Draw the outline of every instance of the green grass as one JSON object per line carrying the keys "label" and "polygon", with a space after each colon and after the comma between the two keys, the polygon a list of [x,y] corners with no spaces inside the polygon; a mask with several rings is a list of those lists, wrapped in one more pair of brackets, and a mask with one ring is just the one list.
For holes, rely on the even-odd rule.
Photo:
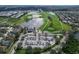
{"label": "green grass", "polygon": [[[56,14],[54,15],[52,15],[47,12],[42,12],[41,14],[44,19],[44,24],[39,28],[43,31],[47,31],[51,32],[56,31],[63,31],[61,30],[66,31],[67,31],[71,29],[71,26],[67,24],[65,24],[61,22]],[[48,18],[49,16],[50,18],[51,19]]]}
{"label": "green grass", "polygon": [[4,24],[15,25],[19,25],[24,22],[27,22],[29,20],[28,17],[28,16],[32,16],[30,15],[25,14],[19,18],[15,18],[7,17],[0,17],[0,23],[2,24],[6,23]]}
{"label": "green grass", "polygon": [[[40,13],[44,19],[43,22],[44,20],[44,24],[38,29],[41,29],[43,31],[47,31],[51,32],[56,31],[63,31],[61,30],[66,31],[67,31],[71,29],[71,28],[72,27],[67,24],[65,24],[61,22],[56,14],[54,15],[52,15],[47,12],[42,12]],[[29,21],[31,19],[27,19],[29,18],[27,17],[32,15],[25,14],[19,18],[15,18],[7,17],[0,17],[0,24],[7,24],[15,26],[16,25],[20,25],[21,23]],[[50,16],[50,19],[47,17]]]}
{"label": "green grass", "polygon": [[48,26],[49,28],[49,23],[50,25],[49,20],[47,16],[49,15],[44,12],[39,13],[42,15],[44,23],[40,28],[43,32]]}
{"label": "green grass", "polygon": [[67,24],[61,22],[58,17],[57,15],[51,15],[49,14],[52,20],[51,19],[52,23],[52,27],[53,27],[57,30],[62,30],[66,31],[71,29],[71,26]]}
{"label": "green grass", "polygon": [[40,28],[42,31],[46,29],[49,25],[50,24],[48,20],[49,19],[44,18],[43,22],[44,20],[44,23]]}
{"label": "green grass", "polygon": [[17,25],[19,25],[24,22],[26,22],[30,19],[26,18],[29,16],[26,14],[21,17],[17,19],[15,19],[12,21],[10,22]]}

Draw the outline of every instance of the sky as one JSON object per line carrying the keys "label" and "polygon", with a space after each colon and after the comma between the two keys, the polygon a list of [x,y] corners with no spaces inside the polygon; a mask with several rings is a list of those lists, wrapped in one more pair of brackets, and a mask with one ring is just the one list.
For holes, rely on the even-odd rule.
{"label": "sky", "polygon": [[0,5],[79,5],[79,0],[0,0]]}

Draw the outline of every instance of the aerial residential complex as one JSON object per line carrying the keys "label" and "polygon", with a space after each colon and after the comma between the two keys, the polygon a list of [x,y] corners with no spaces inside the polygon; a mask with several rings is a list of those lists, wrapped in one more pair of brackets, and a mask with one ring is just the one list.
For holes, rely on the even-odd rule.
{"label": "aerial residential complex", "polygon": [[[1,6],[0,9],[0,54],[78,54],[79,52],[79,10],[78,8],[79,6]],[[5,8],[2,8],[3,7]]]}

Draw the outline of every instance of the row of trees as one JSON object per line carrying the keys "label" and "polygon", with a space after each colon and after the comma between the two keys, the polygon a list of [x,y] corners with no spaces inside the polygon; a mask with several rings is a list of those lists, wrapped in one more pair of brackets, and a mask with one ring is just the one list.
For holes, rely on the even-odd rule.
{"label": "row of trees", "polygon": [[17,48],[16,50],[16,54],[20,54],[24,53],[25,54],[40,54],[42,49],[40,48],[33,48],[30,46],[29,46],[25,49],[21,48]]}
{"label": "row of trees", "polygon": [[66,42],[66,46],[62,47],[64,48],[62,49],[64,53],[70,54],[74,54],[79,53],[79,41],[78,41],[74,38],[74,34],[71,34],[69,37],[69,39],[67,43]]}

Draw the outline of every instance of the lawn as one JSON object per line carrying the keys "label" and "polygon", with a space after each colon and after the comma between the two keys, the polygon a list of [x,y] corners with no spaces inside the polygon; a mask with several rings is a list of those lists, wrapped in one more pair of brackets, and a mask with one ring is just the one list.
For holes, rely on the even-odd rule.
{"label": "lawn", "polygon": [[62,30],[66,31],[71,29],[71,26],[67,24],[61,22],[58,17],[57,15],[53,15],[49,14],[50,18],[51,16],[51,20],[52,24],[51,22],[52,26],[53,27],[57,30]]}
{"label": "lawn", "polygon": [[42,15],[44,23],[39,29],[41,29],[43,31],[48,28],[50,23],[48,17],[47,16],[49,15],[44,12],[39,13]]}
{"label": "lawn", "polygon": [[25,14],[19,18],[15,18],[7,17],[0,17],[0,23],[2,24],[6,23],[4,24],[15,25],[19,25],[24,22],[26,22],[31,19],[28,19],[28,15],[29,17],[30,15]]}
{"label": "lawn", "polygon": [[[72,27],[67,24],[65,24],[61,22],[56,14],[54,15],[49,14],[48,12],[40,12],[40,13],[42,16],[44,20],[43,19],[44,23],[39,29],[43,31],[47,31],[51,32],[56,31],[63,31],[61,30],[66,31],[72,29],[70,28]],[[32,15],[25,14],[24,15],[18,18],[4,17],[0,17],[0,24],[4,24],[15,25],[13,26],[17,25],[20,25],[21,23],[29,21],[31,19],[27,19],[29,18],[27,17]]]}
{"label": "lawn", "polygon": [[47,31],[51,32],[56,31],[63,31],[61,30],[66,31],[67,31],[71,29],[71,26],[67,24],[65,24],[61,22],[56,14],[52,15],[47,12],[41,12],[41,14],[44,19],[44,24],[39,28],[43,31]]}

